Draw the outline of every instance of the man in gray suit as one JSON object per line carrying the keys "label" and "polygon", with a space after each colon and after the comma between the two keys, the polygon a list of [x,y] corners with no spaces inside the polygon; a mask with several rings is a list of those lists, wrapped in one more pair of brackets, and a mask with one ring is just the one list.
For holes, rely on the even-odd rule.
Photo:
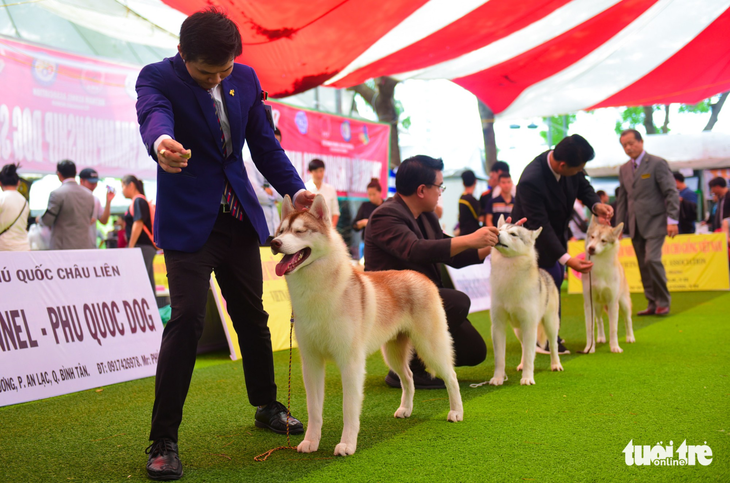
{"label": "man in gray suit", "polygon": [[645,295],[648,301],[648,307],[636,315],[665,315],[669,313],[671,300],[667,285],[666,273],[661,260],[663,244],[666,236],[673,237],[678,234],[679,197],[673,175],[666,160],[644,152],[642,136],[637,130],[629,129],[621,133],[620,140],[625,152],[631,159],[620,168],[619,175],[620,186],[616,212],[617,222],[626,221],[638,262]]}
{"label": "man in gray suit", "polygon": [[46,212],[38,218],[40,223],[51,228],[51,249],[55,250],[74,249],[86,249],[95,248],[89,237],[89,228],[94,218],[95,203],[93,194],[87,189],[79,185],[75,180],[76,172],[76,165],[71,160],[63,160],[57,164],[57,174],[63,185],[51,192]]}

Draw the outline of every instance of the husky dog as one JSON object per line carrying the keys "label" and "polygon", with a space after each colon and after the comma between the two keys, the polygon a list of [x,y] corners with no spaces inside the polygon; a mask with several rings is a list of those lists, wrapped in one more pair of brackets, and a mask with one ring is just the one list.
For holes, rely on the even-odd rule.
{"label": "husky dog", "polygon": [[[605,307],[608,314],[609,324],[609,338],[611,352],[619,353],[623,352],[618,343],[618,327],[619,311],[626,319],[626,343],[635,343],[631,315],[632,305],[628,284],[623,267],[619,261],[620,236],[623,230],[623,222],[614,228],[597,222],[593,215],[586,235],[585,244],[587,258],[594,264],[590,273],[582,276],[587,339],[584,352],[595,352],[595,342],[606,343],[602,314]],[[597,334],[596,340],[594,343],[594,322]]]}
{"label": "husky dog", "polygon": [[453,342],[448,330],[445,312],[436,286],[425,275],[412,271],[363,272],[354,269],[342,238],[331,226],[330,217],[324,197],[317,195],[309,211],[295,211],[288,196],[283,201],[282,221],[271,244],[273,253],[284,253],[284,258],[276,266],[277,276],[285,275],[295,318],[295,331],[301,354],[303,377],[307,396],[308,424],[304,440],[297,446],[300,453],[316,452],[321,438],[325,369],[325,360],[332,359],[340,368],[343,391],[343,429],[340,443],[335,448],[334,455],[352,455],[356,450],[366,368],[366,357],[381,347],[386,363],[400,378],[403,390],[400,406],[393,415],[398,419],[411,416],[415,388],[409,364],[413,346],[426,365],[445,381],[450,403],[448,422],[463,421],[463,407],[454,366]]}
{"label": "husky dog", "polygon": [[551,359],[551,367],[553,371],[564,371],[558,355],[559,303],[559,293],[551,276],[544,270],[538,268],[536,251],[534,247],[535,241],[541,232],[542,228],[532,231],[518,225],[505,223],[503,215],[498,221],[499,241],[491,254],[491,264],[492,306],[490,312],[492,325],[491,329],[495,362],[494,376],[488,383],[492,385],[502,385],[507,378],[505,371],[505,359],[506,331],[508,323],[512,325],[515,334],[522,344],[522,359],[517,371],[522,370],[521,385],[534,385],[534,364],[539,326],[542,326],[549,342]]}

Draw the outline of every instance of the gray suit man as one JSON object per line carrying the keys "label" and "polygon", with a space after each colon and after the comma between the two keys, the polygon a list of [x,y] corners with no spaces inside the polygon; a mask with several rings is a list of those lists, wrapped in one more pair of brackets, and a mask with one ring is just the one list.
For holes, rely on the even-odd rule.
{"label": "gray suit man", "polygon": [[55,250],[74,249],[86,249],[95,248],[89,236],[89,227],[94,219],[95,205],[93,194],[87,189],[75,182],[76,170],[75,164],[71,161],[65,160],[57,163],[57,174],[63,185],[50,193],[48,206],[46,212],[38,218],[42,224],[51,228],[51,249]]}
{"label": "gray suit man", "polygon": [[677,221],[679,217],[679,197],[673,175],[666,160],[646,153],[643,148],[643,141],[640,133],[633,129],[624,131],[621,135],[620,140],[625,152],[631,159],[620,168],[619,175],[620,186],[616,211],[617,222],[626,221],[638,262],[645,295],[648,301],[648,308],[637,313],[637,315],[668,315],[671,300],[667,285],[666,272],[661,260],[663,244],[666,236],[674,237],[678,232]]}

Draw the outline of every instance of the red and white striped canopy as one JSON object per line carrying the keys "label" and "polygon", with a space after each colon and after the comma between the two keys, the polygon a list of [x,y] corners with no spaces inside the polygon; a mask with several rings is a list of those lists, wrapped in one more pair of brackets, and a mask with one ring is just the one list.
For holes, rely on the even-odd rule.
{"label": "red and white striped canopy", "polygon": [[245,46],[240,60],[256,68],[263,86],[274,97],[284,97],[321,85],[346,88],[383,75],[404,79],[450,79],[474,93],[504,119],[543,116],[611,106],[662,104],[675,102],[694,103],[730,89],[730,0],[275,0],[163,0],[187,15],[212,4],[222,6],[239,25]]}

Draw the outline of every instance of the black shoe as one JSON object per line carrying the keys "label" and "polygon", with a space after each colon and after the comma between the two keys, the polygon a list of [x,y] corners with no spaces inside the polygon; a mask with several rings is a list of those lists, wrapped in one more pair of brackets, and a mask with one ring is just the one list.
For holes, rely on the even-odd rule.
{"label": "black shoe", "polygon": [[[428,372],[424,372],[420,373],[413,373],[414,383],[415,389],[445,389],[446,387],[444,382],[441,378],[432,377]],[[397,374],[390,370],[385,379],[386,384],[394,388],[401,388],[400,380]]]}
{"label": "black shoe", "polygon": [[[287,409],[281,402],[275,401],[266,406],[257,408],[255,415],[255,425],[261,428],[265,428],[279,434],[287,434]],[[297,419],[290,415],[288,416],[289,430],[289,434],[299,434],[304,432],[303,424]]]}
{"label": "black shoe", "polygon": [[[571,353],[563,344],[563,340],[560,338],[558,338],[558,355],[566,355]],[[536,352],[542,354],[550,354],[549,342],[547,342],[544,348],[540,347],[539,344],[537,345]]]}
{"label": "black shoe", "polygon": [[178,455],[178,444],[168,439],[160,439],[162,440],[156,441],[147,448],[145,452],[150,455],[146,467],[149,478],[156,480],[175,480],[180,479],[183,475],[183,468]]}

